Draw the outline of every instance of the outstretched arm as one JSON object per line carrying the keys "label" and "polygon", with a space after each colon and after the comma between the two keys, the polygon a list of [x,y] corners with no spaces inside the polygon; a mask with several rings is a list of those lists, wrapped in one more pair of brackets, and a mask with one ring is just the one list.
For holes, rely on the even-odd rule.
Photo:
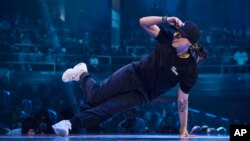
{"label": "outstretched arm", "polygon": [[160,30],[160,28],[156,25],[162,22],[162,17],[156,16],[147,16],[149,17],[144,17],[140,19],[140,24],[141,26],[150,36],[155,37],[157,36]]}
{"label": "outstretched arm", "polygon": [[182,26],[184,25],[182,21],[179,18],[175,17],[167,17],[153,16],[150,16],[146,17],[142,17],[140,20],[140,24],[142,27],[150,36],[155,37],[159,34],[160,28],[156,25],[161,23],[164,22],[168,22],[170,25],[175,26]]}
{"label": "outstretched arm", "polygon": [[188,113],[188,97],[189,95],[185,93],[179,88],[178,93],[178,102],[177,100],[178,106],[178,110],[180,122],[180,137],[188,137],[190,136],[187,130]]}

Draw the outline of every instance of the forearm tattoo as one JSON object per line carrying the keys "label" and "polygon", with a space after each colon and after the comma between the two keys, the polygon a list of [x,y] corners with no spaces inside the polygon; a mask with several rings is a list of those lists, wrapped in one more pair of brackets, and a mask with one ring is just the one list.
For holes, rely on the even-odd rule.
{"label": "forearm tattoo", "polygon": [[182,100],[184,101],[178,101],[178,108],[179,112],[184,112],[186,110],[188,101],[186,100]]}

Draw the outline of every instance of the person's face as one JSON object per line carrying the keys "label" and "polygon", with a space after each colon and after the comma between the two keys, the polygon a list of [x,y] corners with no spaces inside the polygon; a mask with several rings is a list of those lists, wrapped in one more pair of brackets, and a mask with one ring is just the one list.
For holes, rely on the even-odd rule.
{"label": "person's face", "polygon": [[183,53],[187,52],[188,49],[191,45],[190,41],[179,32],[175,32],[174,35],[172,43],[172,45],[175,49],[176,47],[177,53]]}

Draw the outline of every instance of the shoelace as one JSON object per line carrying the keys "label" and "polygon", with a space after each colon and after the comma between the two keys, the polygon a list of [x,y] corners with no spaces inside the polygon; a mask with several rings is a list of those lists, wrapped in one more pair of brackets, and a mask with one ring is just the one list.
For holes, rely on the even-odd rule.
{"label": "shoelace", "polygon": [[77,73],[74,73],[71,77],[72,80],[78,80],[77,77]]}

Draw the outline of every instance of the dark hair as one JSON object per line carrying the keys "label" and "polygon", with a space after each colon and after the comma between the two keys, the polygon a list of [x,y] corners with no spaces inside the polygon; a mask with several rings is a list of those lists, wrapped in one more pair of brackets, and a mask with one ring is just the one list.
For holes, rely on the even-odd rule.
{"label": "dark hair", "polygon": [[207,55],[207,50],[201,45],[197,43],[196,43],[192,45],[191,44],[190,51],[192,55],[193,55],[196,60],[196,62],[199,62],[206,59]]}

